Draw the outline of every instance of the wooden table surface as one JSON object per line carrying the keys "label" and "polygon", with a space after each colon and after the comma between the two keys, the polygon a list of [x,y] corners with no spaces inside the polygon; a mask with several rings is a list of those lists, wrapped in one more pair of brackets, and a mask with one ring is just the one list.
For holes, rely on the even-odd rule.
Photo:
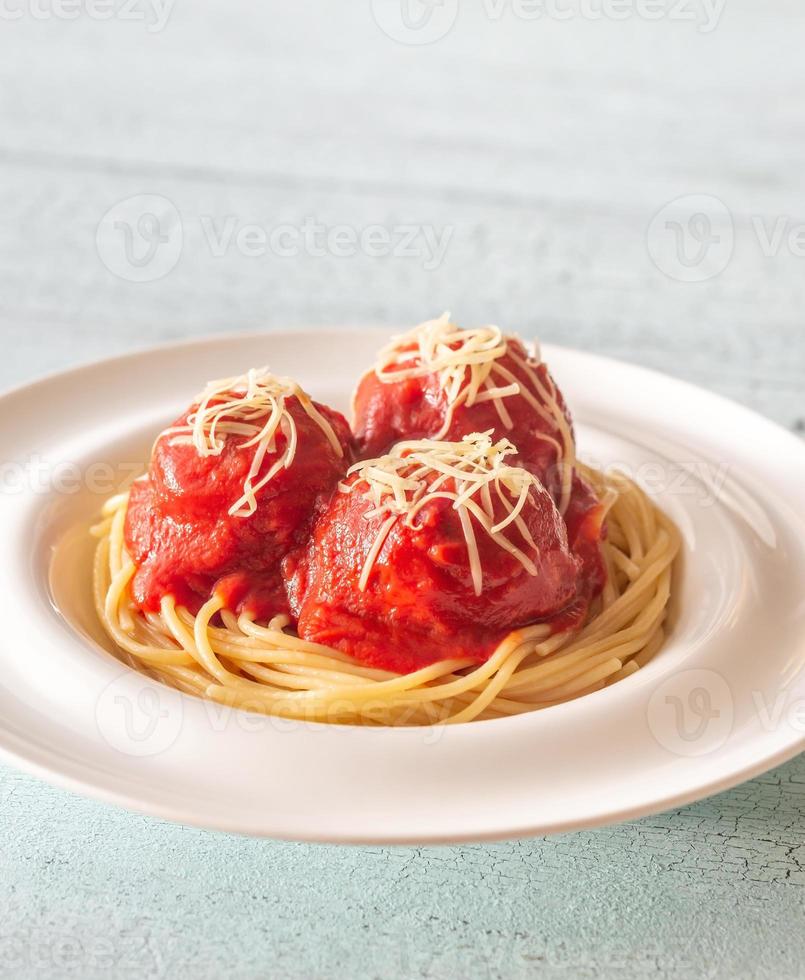
{"label": "wooden table surface", "polygon": [[[794,0],[663,3],[547,2],[534,20],[534,4],[483,0],[402,9],[396,0],[344,4],[187,0],[68,4],[7,0],[0,12],[0,386],[9,386],[69,364],[162,341],[218,332],[315,324],[411,324],[448,308],[467,323],[487,322],[655,367],[728,395],[800,433],[805,429],[805,125],[805,8]],[[607,829],[498,845],[445,848],[337,848],[256,841],[174,826],[71,796],[7,768],[0,769],[0,975],[14,977],[456,978],[475,977],[800,977],[805,975],[805,760],[801,758],[726,794],[674,812]],[[137,217],[158,215],[160,238]]]}

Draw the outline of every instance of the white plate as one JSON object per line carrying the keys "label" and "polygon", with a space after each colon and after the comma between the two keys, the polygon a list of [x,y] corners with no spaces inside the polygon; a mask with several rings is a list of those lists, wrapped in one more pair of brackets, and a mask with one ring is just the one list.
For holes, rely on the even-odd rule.
{"label": "white plate", "polygon": [[279,721],[214,706],[162,687],[116,662],[95,622],[89,594],[90,544],[83,530],[109,491],[143,465],[153,436],[208,379],[269,361],[274,370],[297,377],[318,399],[346,409],[351,387],[387,333],[332,330],[215,338],[143,352],[59,374],[0,398],[2,479],[0,499],[0,593],[3,597],[3,627],[0,633],[0,752],[10,762],[69,789],[184,823],[257,835],[336,842],[447,842],[548,833],[627,819],[688,802],[746,779],[791,757],[804,746],[805,673],[795,669],[805,655],[805,447],[792,435],[732,403],[659,374],[576,351],[546,347],[544,353],[574,412],[582,455],[632,470],[680,525],[685,541],[673,633],[661,653],[644,669],[613,687],[567,704],[512,718],[433,729],[382,730]]}

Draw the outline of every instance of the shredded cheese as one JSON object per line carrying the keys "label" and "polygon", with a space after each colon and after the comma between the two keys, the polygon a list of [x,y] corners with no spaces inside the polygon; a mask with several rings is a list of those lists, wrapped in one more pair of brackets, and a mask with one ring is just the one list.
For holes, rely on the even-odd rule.
{"label": "shredded cheese", "polygon": [[[443,439],[451,427],[456,407],[492,401],[504,429],[511,430],[513,423],[504,399],[518,396],[523,398],[535,412],[557,435],[541,431],[534,434],[554,448],[561,475],[561,485],[558,503],[560,513],[565,514],[569,502],[576,459],[574,438],[554,385],[547,378],[544,382],[535,370],[541,362],[538,345],[534,344],[528,358],[521,357],[498,327],[491,325],[468,329],[458,327],[447,312],[437,319],[426,321],[406,333],[395,336],[378,354],[374,372],[381,382],[390,384],[411,378],[437,374],[441,389],[445,392],[447,408],[442,426],[432,437],[436,441]],[[506,355],[517,368],[519,376],[499,361]]]}
{"label": "shredded cheese", "polygon": [[[383,519],[364,563],[359,581],[360,591],[366,590],[373,566],[392,527],[401,519],[407,527],[414,527],[416,514],[427,504],[439,498],[452,501],[452,508],[457,511],[466,543],[474,593],[480,596],[483,588],[483,572],[473,521],[499,546],[515,557],[531,576],[537,574],[536,558],[538,549],[521,514],[532,486],[541,487],[540,481],[527,470],[509,464],[506,459],[517,451],[506,438],[493,444],[490,431],[467,435],[459,442],[424,440],[398,443],[386,456],[357,463],[349,469],[348,476],[356,475],[356,479],[340,484],[339,489],[345,493],[360,492],[361,498],[371,505],[363,515],[365,520]],[[513,524],[518,530],[523,543],[519,547],[504,533]]]}
{"label": "shredded cheese", "polygon": [[[247,374],[211,381],[195,399],[185,425],[171,427],[163,431],[156,441],[167,437],[169,445],[193,445],[200,457],[219,456],[229,436],[239,436],[243,438],[236,448],[244,451],[253,450],[252,460],[243,487],[243,495],[227,510],[231,516],[248,517],[255,513],[257,506],[256,495],[280,470],[292,466],[298,446],[297,426],[286,404],[288,399],[295,398],[306,413],[319,427],[338,456],[343,456],[343,448],[331,425],[316,408],[307,393],[292,379],[273,375],[267,367],[248,370]],[[266,456],[276,452],[277,432],[282,432],[286,440],[283,452],[262,477],[258,478]]]}
{"label": "shredded cheese", "polygon": [[516,382],[501,386],[492,381],[493,368],[496,361],[507,353],[507,342],[499,328],[492,325],[463,330],[450,321],[450,313],[446,312],[441,317],[423,323],[406,333],[395,336],[379,353],[374,369],[377,376],[383,383],[393,383],[406,379],[436,373],[447,400],[447,413],[442,429],[432,437],[436,440],[442,439],[449,429],[455,408],[461,404],[471,405],[493,399],[504,426],[511,428],[511,420],[501,399],[519,394],[519,386]]}

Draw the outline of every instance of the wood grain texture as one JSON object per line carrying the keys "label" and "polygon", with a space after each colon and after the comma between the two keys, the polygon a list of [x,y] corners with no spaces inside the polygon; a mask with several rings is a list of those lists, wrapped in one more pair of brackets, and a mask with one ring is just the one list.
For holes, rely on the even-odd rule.
{"label": "wood grain texture", "polygon": [[[766,255],[756,227],[805,223],[805,63],[801,56],[805,9],[797,2],[729,0],[713,32],[673,19],[522,21],[507,3],[496,20],[481,1],[463,4],[448,36],[424,48],[394,43],[379,29],[367,0],[354,4],[176,0],[164,31],[150,34],[143,23],[31,17],[0,21],[0,387],[77,362],[151,343],[207,333],[319,323],[409,324],[448,307],[466,322],[494,321],[529,334],[643,363],[724,393],[801,432],[805,429],[805,259],[787,244]],[[331,848],[253,841],[174,826],[72,797],[8,769],[0,769],[0,971],[9,977],[424,977],[759,977],[779,980],[803,976],[805,888],[805,763],[802,758],[728,793],[682,810],[618,827],[546,840],[441,849]],[[235,247],[216,257],[203,228],[223,224],[301,227],[309,217],[328,228],[412,225],[450,233],[443,261],[426,269],[428,255],[246,255]],[[689,194],[713,195],[728,206],[735,224],[734,254],[721,274],[698,284],[670,279],[653,264],[646,243],[650,220],[668,201]],[[176,268],[156,282],[135,283],[111,274],[96,252],[97,223],[115,203],[141,193],[166,196],[180,213],[185,241]]]}

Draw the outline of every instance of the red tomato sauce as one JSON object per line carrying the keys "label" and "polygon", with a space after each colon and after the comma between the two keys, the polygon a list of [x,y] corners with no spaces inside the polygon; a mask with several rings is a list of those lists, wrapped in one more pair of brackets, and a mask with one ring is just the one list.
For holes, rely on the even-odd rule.
{"label": "red tomato sauce", "polygon": [[[447,396],[436,373],[385,383],[372,370],[361,379],[355,394],[353,424],[360,458],[374,458],[385,453],[398,441],[433,438],[442,431],[448,412]],[[552,417],[544,418],[522,395],[510,395],[501,400],[511,419],[511,428],[504,425],[492,401],[461,404],[454,408],[452,420],[443,439],[453,441],[472,433],[493,430],[493,442],[506,437],[517,447],[518,455],[511,459],[512,464],[525,467],[539,477],[555,498],[561,478],[557,465],[557,442],[562,445],[559,429]],[[555,392],[556,400],[572,432],[572,422],[568,409],[545,364],[530,358],[522,343],[517,338],[507,338],[508,352],[496,362],[513,374],[519,383],[528,389],[544,408],[546,402],[534,390],[526,374],[512,355],[526,361],[548,392]],[[493,375],[491,379],[496,386],[504,386],[509,382]],[[413,360],[405,365],[415,366],[418,362]]]}
{"label": "red tomato sauce", "polygon": [[[533,486],[521,515],[538,547],[534,577],[472,519],[483,572],[483,592],[476,596],[461,519],[449,500],[433,499],[418,512],[411,527],[397,520],[376,558],[365,590],[359,589],[362,569],[384,517],[365,517],[372,505],[362,499],[360,488],[349,494],[336,489],[354,455],[355,441],[364,457],[381,455],[397,440],[433,437],[443,425],[447,408],[444,393],[434,375],[384,385],[372,372],[363,379],[357,391],[355,440],[343,416],[323,405],[315,405],[335,431],[343,450],[341,457],[295,397],[285,400],[299,433],[294,460],[257,492],[257,510],[249,516],[231,516],[228,511],[242,496],[255,448],[240,449],[247,436],[229,435],[219,456],[202,456],[191,443],[172,444],[169,435],[158,439],[147,475],[132,486],[125,525],[125,542],[136,568],[130,592],[137,607],[156,612],[165,594],[195,613],[215,591],[232,611],[246,610],[262,621],[284,612],[296,620],[299,636],[346,652],[362,663],[402,674],[448,657],[483,663],[511,630],[541,621],[558,631],[579,627],[607,578],[600,545],[604,533],[603,508],[592,490],[576,473],[565,517],[556,508],[558,428],[517,395],[503,399],[513,424],[506,429],[491,402],[457,407],[446,440],[492,428],[495,438],[508,438],[519,450],[510,460],[534,472],[546,486]],[[273,451],[266,454],[255,482],[282,456],[288,443],[280,430]],[[556,391],[546,367],[530,362],[549,391]],[[513,524],[506,536],[534,558]],[[523,372],[508,354],[507,368],[525,383]],[[571,420],[560,392],[554,394],[569,424]],[[521,358],[527,355],[518,341],[508,341]],[[186,424],[190,409],[173,426]]]}
{"label": "red tomato sauce", "polygon": [[[217,588],[223,593],[230,609],[247,609],[263,619],[289,610],[281,564],[289,553],[306,542],[312,520],[328,502],[331,492],[351,461],[351,434],[343,415],[316,403],[317,410],[329,421],[343,447],[343,456],[337,454],[319,425],[309,417],[296,398],[287,398],[286,407],[297,427],[298,442],[292,465],[279,471],[257,494],[257,509],[251,516],[231,516],[228,511],[241,497],[255,450],[238,448],[247,438],[229,435],[219,456],[201,456],[192,444],[170,444],[170,437],[162,437],[155,447],[147,477],[134,483],[131,489],[125,527],[125,545],[137,569],[130,588],[135,605],[146,611],[157,611],[163,596],[170,595],[194,614]],[[278,430],[273,452],[267,452],[255,482],[270,469],[287,447],[286,436]],[[186,424],[187,412],[174,425]]]}
{"label": "red tomato sauce", "polygon": [[[366,664],[403,674],[440,660],[454,657],[483,663],[512,629],[558,615],[586,592],[584,561],[571,552],[564,523],[546,489],[535,485],[521,514],[537,547],[537,576],[530,575],[517,558],[501,547],[473,520],[483,573],[483,592],[475,595],[461,521],[450,500],[433,499],[418,512],[411,528],[399,519],[393,526],[374,563],[365,591],[358,586],[365,559],[385,518],[364,516],[372,506],[359,491],[335,494],[330,505],[317,521],[306,553],[296,564],[289,593],[301,637],[340,649]],[[510,540],[532,557],[533,551],[509,525]]]}
{"label": "red tomato sauce", "polygon": [[591,488],[578,474],[574,474],[570,503],[564,516],[570,549],[580,564],[580,572],[577,584],[577,595],[574,601],[559,614],[549,620],[555,632],[579,628],[583,624],[593,600],[601,593],[607,578],[606,566],[601,550],[601,543],[607,534],[604,522],[604,508]]}

